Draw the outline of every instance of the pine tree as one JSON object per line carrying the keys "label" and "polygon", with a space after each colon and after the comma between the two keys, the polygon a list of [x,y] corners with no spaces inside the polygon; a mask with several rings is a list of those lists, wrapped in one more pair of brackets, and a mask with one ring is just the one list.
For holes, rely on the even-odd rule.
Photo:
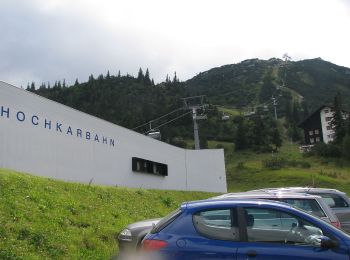
{"label": "pine tree", "polygon": [[309,115],[309,111],[307,102],[304,100],[303,100],[301,104],[303,113],[303,119],[307,118]]}
{"label": "pine tree", "polygon": [[150,78],[150,76],[148,68],[147,67],[146,72],[144,78],[144,84],[147,85],[152,85]]}
{"label": "pine tree", "polygon": [[264,123],[259,114],[258,116],[256,116],[252,119],[253,123],[252,128],[252,141],[253,145],[258,146],[260,146],[266,144],[266,132]]}
{"label": "pine tree", "polygon": [[98,77],[99,82],[100,81],[103,81],[104,77],[103,74],[100,74]]}
{"label": "pine tree", "polygon": [[242,150],[248,148],[247,138],[246,133],[245,121],[243,117],[239,117],[238,119],[238,123],[236,133],[234,140],[235,144],[235,150]]}
{"label": "pine tree", "polygon": [[176,72],[175,70],[173,80],[172,82],[175,83],[179,82],[179,78],[178,80]]}
{"label": "pine tree", "polygon": [[290,99],[288,99],[285,105],[285,115],[287,123],[291,124],[292,123],[293,113],[293,109],[292,100]]}
{"label": "pine tree", "polygon": [[342,105],[341,96],[339,92],[338,92],[334,99],[334,104],[333,102],[334,110],[333,118],[331,121],[331,125],[334,130],[335,134],[334,142],[339,144],[340,143],[341,143],[346,133],[346,130],[345,121],[343,117]]}
{"label": "pine tree", "polygon": [[78,78],[76,78],[74,85],[74,86],[78,86],[79,84]]}
{"label": "pine tree", "polygon": [[138,73],[137,80],[139,82],[143,82],[144,80],[144,75],[142,70],[140,66],[140,68]]}
{"label": "pine tree", "polygon": [[293,104],[292,111],[292,120],[295,125],[297,125],[300,121],[300,106],[298,102],[296,100]]}
{"label": "pine tree", "polygon": [[110,78],[110,74],[108,69],[106,76],[106,79],[109,80]]}
{"label": "pine tree", "polygon": [[343,139],[342,145],[343,150],[343,154],[345,158],[350,159],[350,113],[347,113],[347,117],[346,124],[347,124],[346,129],[346,134],[344,138]]}
{"label": "pine tree", "polygon": [[117,77],[120,78],[121,76],[120,70],[118,70],[118,72]]}
{"label": "pine tree", "polygon": [[35,84],[33,81],[30,86],[30,91],[35,92]]}
{"label": "pine tree", "polygon": [[282,145],[282,138],[280,132],[278,128],[277,121],[273,121],[271,135],[271,142],[275,147],[275,151],[277,151],[279,147],[283,146]]}
{"label": "pine tree", "polygon": [[89,77],[88,82],[93,82],[94,81],[94,77],[92,73]]}

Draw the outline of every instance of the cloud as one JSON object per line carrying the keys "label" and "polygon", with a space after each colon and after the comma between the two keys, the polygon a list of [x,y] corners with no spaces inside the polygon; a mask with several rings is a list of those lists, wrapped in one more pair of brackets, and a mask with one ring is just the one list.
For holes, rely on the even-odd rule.
{"label": "cloud", "polygon": [[219,1],[209,0],[150,0],[146,1],[136,0],[121,1],[115,0],[31,0],[5,0],[0,2],[0,18],[2,41],[0,45],[0,78],[16,85],[24,85],[33,80],[38,83],[65,79],[72,84],[77,77],[81,81],[85,81],[91,73],[97,75],[109,71],[115,75],[119,69],[123,74],[130,73],[136,75],[139,67],[148,68],[157,82],[164,80],[166,75],[176,71],[181,79],[187,79],[202,71],[215,67],[255,57],[266,59],[273,57],[281,57],[286,51],[295,59],[321,57],[332,62],[350,67],[350,58],[347,50],[350,43],[350,37],[346,29],[350,27],[349,7],[345,0],[288,0],[284,1],[276,0],[223,0]]}

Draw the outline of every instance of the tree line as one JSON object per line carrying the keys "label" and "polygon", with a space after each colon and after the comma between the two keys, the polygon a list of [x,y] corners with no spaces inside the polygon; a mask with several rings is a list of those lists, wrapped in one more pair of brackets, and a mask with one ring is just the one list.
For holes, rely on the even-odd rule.
{"label": "tree line", "polygon": [[[130,129],[133,129],[147,122],[151,121],[151,125],[147,124],[136,130],[143,134],[149,130],[165,123],[170,118],[165,118],[158,121],[152,121],[156,118],[182,107],[182,98],[197,94],[184,82],[180,81],[176,74],[171,78],[167,75],[164,82],[155,84],[147,68],[145,72],[140,68],[136,77],[128,74],[122,76],[119,71],[116,75],[111,75],[109,71],[96,77],[91,74],[87,82],[81,83],[77,79],[72,86],[67,86],[65,81],[56,81],[54,85],[42,84],[37,88],[34,83],[27,86],[28,90],[50,99]],[[202,148],[206,148],[208,139],[235,143],[236,150],[251,149],[262,151],[277,151],[282,144],[283,137],[286,136],[296,142],[302,139],[300,131],[297,127],[297,123],[303,116],[305,109],[286,92],[281,99],[279,106],[279,117],[285,120],[275,120],[272,107],[266,111],[257,109],[256,113],[252,116],[247,116],[242,113],[227,120],[222,120],[222,113],[209,97],[206,98],[210,108],[202,112],[208,114],[208,119],[199,122],[201,143]],[[191,115],[187,115],[167,125],[161,127],[162,141],[182,147],[187,145],[186,140],[193,140],[193,128]],[[180,109],[173,117],[179,116],[187,111]],[[262,97],[266,94],[261,93]]]}

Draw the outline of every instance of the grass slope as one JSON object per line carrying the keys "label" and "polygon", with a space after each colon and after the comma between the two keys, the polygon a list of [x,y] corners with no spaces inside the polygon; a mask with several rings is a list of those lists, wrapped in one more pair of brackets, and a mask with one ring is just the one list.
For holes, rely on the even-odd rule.
{"label": "grass slope", "polygon": [[[350,194],[350,163],[341,159],[323,159],[311,157],[305,157],[299,151],[297,145],[285,143],[278,153],[274,154],[268,153],[255,153],[251,151],[246,151],[238,152],[234,151],[234,145],[229,143],[209,142],[209,147],[214,148],[220,143],[225,150],[226,168],[228,191],[243,191],[253,189],[270,187],[301,186],[308,186],[312,185],[320,187],[336,188]],[[293,167],[285,167],[275,170],[270,169],[263,166],[263,161],[272,159],[273,158],[281,159],[298,165]],[[300,164],[306,164],[309,166],[303,168]]]}
{"label": "grass slope", "polygon": [[129,223],[144,219],[164,216],[184,201],[207,198],[214,195],[210,193],[132,189],[111,187],[93,186],[74,183],[69,183],[23,174],[8,170],[0,169],[0,259],[108,259],[117,252],[116,238],[121,229]]}

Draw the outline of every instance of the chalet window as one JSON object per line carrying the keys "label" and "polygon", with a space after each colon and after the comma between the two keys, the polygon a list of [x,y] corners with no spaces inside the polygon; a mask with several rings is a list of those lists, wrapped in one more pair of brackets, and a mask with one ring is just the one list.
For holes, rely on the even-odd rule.
{"label": "chalet window", "polygon": [[147,160],[135,157],[132,157],[132,170],[136,172],[146,173],[151,174],[162,176],[168,176],[168,166],[165,164],[160,163]]}
{"label": "chalet window", "polygon": [[327,126],[327,130],[332,130],[332,126]]}
{"label": "chalet window", "polygon": [[320,137],[316,137],[316,142],[320,142]]}
{"label": "chalet window", "polygon": [[310,137],[311,136],[313,135],[313,131],[311,129],[309,132]]}
{"label": "chalet window", "polygon": [[310,143],[314,143],[314,141],[315,143],[314,138],[310,138]]}
{"label": "chalet window", "polygon": [[324,110],[325,113],[329,113],[329,110],[327,109]]}
{"label": "chalet window", "polygon": [[326,117],[326,120],[327,122],[332,120],[332,117]]}
{"label": "chalet window", "polygon": [[317,136],[319,133],[319,129],[315,129],[314,132]]}

